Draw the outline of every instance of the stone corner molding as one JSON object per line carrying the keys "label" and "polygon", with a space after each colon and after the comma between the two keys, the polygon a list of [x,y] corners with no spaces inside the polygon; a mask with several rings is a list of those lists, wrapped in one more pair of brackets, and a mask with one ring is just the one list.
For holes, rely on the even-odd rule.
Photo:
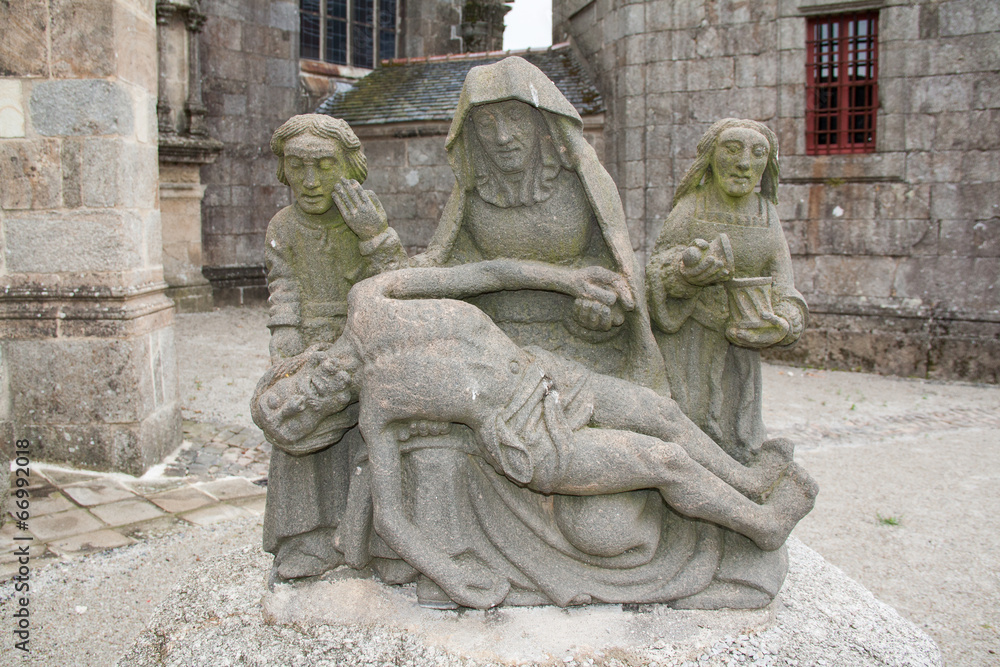
{"label": "stone corner molding", "polygon": [[210,137],[171,135],[160,135],[158,143],[160,163],[207,164],[213,163],[225,146],[222,142]]}

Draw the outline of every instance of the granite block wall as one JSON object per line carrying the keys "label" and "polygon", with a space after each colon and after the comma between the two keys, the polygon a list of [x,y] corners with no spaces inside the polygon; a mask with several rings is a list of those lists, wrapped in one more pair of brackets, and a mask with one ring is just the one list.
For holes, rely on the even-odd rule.
{"label": "granite block wall", "polygon": [[[991,0],[952,0],[944,2],[773,0],[749,3],[732,0],[554,0],[554,37],[570,37],[593,72],[607,104],[607,164],[622,193],[634,246],[640,254],[652,247],[670,205],[674,188],[692,161],[697,140],[713,121],[730,115],[763,121],[778,133],[783,158],[779,210],[793,256],[798,285],[810,304],[814,322],[802,342],[779,357],[805,364],[987,382],[1000,382],[1000,251],[1000,200],[996,165],[1000,163],[1000,135],[994,130],[1000,113],[1000,12]],[[861,155],[808,156],[805,144],[805,27],[807,15],[878,9],[880,64],[876,153]]]}
{"label": "granite block wall", "polygon": [[465,3],[461,0],[431,0],[415,1],[401,2],[400,11],[401,36],[399,57],[418,57],[464,52],[462,41],[457,33],[453,36],[453,28],[459,28],[462,20],[462,7]]}
{"label": "granite block wall", "polygon": [[162,245],[157,197],[156,92],[156,45],[153,3],[134,0],[98,0],[87,2],[17,0],[0,4],[5,46],[0,52],[0,183],[0,358],[3,362],[4,433],[31,440],[34,458],[139,474],[181,443],[172,322],[173,303],[163,295]]}
{"label": "granite block wall", "polygon": [[214,284],[216,305],[237,304],[267,298],[263,281],[263,255],[265,227],[276,211],[290,203],[288,189],[275,179],[276,162],[267,145],[274,130],[292,115],[306,111],[299,95],[298,36],[298,3],[279,0],[206,0],[200,4],[207,17],[202,42],[203,95],[207,111],[206,119],[209,135],[222,141],[225,147],[214,163],[202,167],[201,180],[206,187],[203,204],[203,273]]}

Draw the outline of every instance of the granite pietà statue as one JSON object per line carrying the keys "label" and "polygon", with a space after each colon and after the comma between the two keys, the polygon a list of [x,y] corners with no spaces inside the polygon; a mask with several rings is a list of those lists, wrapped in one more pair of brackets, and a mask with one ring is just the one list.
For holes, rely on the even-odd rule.
{"label": "granite piet\u00e0 statue", "polygon": [[[617,189],[583,136],[581,118],[549,79],[525,60],[513,57],[469,71],[446,143],[457,183],[426,254],[405,260],[373,194],[345,181],[334,185],[327,212],[354,233],[343,241],[358,258],[369,236],[382,235],[380,258],[349,274],[350,290],[328,335],[297,339],[295,354],[277,355],[251,402],[254,417],[291,469],[302,462],[308,501],[331,509],[298,511],[293,482],[268,497],[268,520],[286,513],[299,523],[269,528],[277,578],[291,578],[338,566],[372,570],[388,584],[415,582],[419,604],[439,608],[603,602],[662,602],[686,608],[753,607],[765,605],[779,590],[786,568],[784,538],[813,505],[816,485],[793,460],[790,441],[764,439],[740,461],[685,413],[669,392],[668,371],[648,314],[652,307],[631,249]],[[272,287],[272,303],[277,313],[281,291]]]}

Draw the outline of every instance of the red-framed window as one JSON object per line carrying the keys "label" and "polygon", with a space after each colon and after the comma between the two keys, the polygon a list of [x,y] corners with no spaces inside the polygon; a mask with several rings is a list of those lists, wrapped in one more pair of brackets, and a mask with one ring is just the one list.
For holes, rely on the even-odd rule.
{"label": "red-framed window", "polygon": [[806,49],[806,152],[813,155],[875,152],[876,118],[878,103],[878,11],[807,18]]}

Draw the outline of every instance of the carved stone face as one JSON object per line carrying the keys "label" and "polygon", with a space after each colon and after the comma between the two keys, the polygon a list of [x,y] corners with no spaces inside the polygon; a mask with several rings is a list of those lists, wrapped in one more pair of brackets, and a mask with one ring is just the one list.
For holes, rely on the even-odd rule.
{"label": "carved stone face", "polygon": [[529,166],[529,162],[536,153],[535,149],[539,139],[532,108],[524,102],[512,100],[477,106],[471,114],[474,126],[484,150],[490,159],[503,173],[514,173],[523,171]]}
{"label": "carved stone face", "polygon": [[714,181],[720,191],[732,198],[745,196],[753,192],[760,181],[768,161],[769,145],[767,139],[760,133],[752,129],[735,127],[724,130],[719,136],[712,158],[711,163]]}
{"label": "carved stone face", "polygon": [[310,133],[305,133],[294,137],[286,142],[284,149],[284,173],[293,192],[295,204],[302,212],[312,215],[323,215],[335,205],[332,196],[334,188],[344,173],[340,149],[335,140],[318,137]]}

